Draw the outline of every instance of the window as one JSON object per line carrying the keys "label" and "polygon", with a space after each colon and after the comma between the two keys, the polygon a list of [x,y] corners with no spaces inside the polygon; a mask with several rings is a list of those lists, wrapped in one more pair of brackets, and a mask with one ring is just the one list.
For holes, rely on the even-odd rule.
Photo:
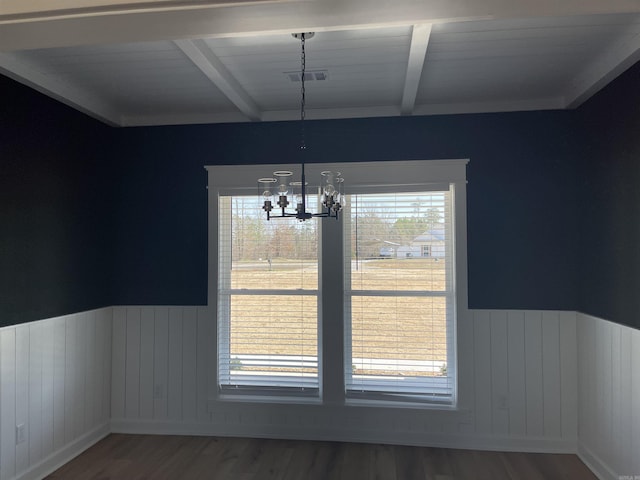
{"label": "window", "polygon": [[257,195],[226,195],[219,198],[219,220],[218,327],[219,379],[221,389],[228,391],[249,391],[278,390],[282,393],[315,393],[318,387],[317,334],[318,262],[317,222],[266,221]]}
{"label": "window", "polygon": [[451,405],[456,403],[456,314],[466,307],[465,174],[466,160],[308,164],[307,179],[318,178],[322,170],[341,170],[346,181],[347,202],[339,221],[328,219],[299,222],[294,219],[266,221],[255,186],[256,172],[295,169],[293,165],[209,167],[209,303],[216,306],[217,342],[213,347],[216,375],[210,391],[214,399],[231,393],[267,396],[313,396],[323,402],[368,401],[405,401]]}
{"label": "window", "polygon": [[[348,397],[387,398],[392,395],[410,398],[427,398],[433,402],[450,402],[454,387],[448,366],[454,363],[453,351],[454,311],[452,219],[450,190],[443,190],[352,195],[348,203],[350,213],[345,219],[345,351],[345,384]],[[391,244],[396,254],[380,260],[376,252]],[[432,246],[440,247],[440,257],[425,258],[424,251]]]}

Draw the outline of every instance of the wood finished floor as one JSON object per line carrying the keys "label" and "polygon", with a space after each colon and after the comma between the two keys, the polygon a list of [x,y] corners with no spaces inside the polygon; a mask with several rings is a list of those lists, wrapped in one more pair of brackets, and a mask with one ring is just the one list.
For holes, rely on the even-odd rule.
{"label": "wood finished floor", "polygon": [[169,480],[215,479],[220,480],[333,480],[454,480],[549,480],[562,479],[593,480],[597,479],[575,455],[509,453],[352,443],[298,441],[259,439],[206,437],[134,435],[112,434],[52,474],[47,479],[82,480],[134,479]]}

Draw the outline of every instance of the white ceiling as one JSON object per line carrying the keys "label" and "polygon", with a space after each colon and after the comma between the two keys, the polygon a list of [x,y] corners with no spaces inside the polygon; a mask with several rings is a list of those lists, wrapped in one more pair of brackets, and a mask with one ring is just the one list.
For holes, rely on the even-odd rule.
{"label": "white ceiling", "polygon": [[122,1],[74,0],[61,1],[58,10],[42,12],[37,2],[0,0],[0,71],[109,124],[122,126],[222,122],[287,120],[299,118],[300,84],[289,80],[287,73],[300,70],[300,44],[289,32],[316,30],[315,37],[307,41],[307,70],[323,70],[328,80],[307,82],[307,118],[332,118],[484,112],[574,108],[640,58],[640,1],[611,0],[607,2],[566,0],[552,3],[511,0],[495,6],[496,0],[463,0],[455,5],[402,0],[389,3],[376,0],[296,0],[265,2],[206,2],[129,0],[124,7]]}

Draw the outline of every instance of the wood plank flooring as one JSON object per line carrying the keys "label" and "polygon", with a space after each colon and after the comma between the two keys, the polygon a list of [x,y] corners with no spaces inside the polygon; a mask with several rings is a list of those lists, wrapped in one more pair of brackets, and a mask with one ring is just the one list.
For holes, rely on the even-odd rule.
{"label": "wood plank flooring", "polygon": [[164,436],[112,434],[49,476],[50,480],[107,480],[111,479],[190,480],[208,479],[223,480],[483,480],[597,480],[576,455],[509,453],[369,444],[261,439],[182,436]]}

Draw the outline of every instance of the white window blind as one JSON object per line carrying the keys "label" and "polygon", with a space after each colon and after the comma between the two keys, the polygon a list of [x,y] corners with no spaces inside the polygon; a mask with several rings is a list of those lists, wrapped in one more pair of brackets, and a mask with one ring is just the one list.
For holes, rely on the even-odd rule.
{"label": "white window blind", "polygon": [[262,393],[273,389],[284,395],[288,392],[313,394],[318,391],[317,313],[318,291],[318,241],[317,222],[299,222],[293,219],[267,221],[257,196],[221,196],[219,200],[218,323],[218,378],[221,391],[229,390]]}
{"label": "white window blind", "polygon": [[439,191],[358,194],[350,196],[348,203],[350,211],[345,217],[345,248],[345,385],[348,396],[372,399],[406,397],[413,400],[422,399],[432,402],[449,403],[453,402],[455,361],[454,348],[454,244],[451,192],[441,187]]}

